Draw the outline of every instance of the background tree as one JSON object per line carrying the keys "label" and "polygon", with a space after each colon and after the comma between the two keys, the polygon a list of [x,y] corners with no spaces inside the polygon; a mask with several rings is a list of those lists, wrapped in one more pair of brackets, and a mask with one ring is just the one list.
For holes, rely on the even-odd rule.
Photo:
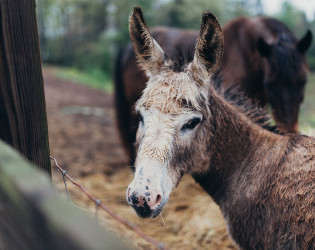
{"label": "background tree", "polygon": [[226,0],[219,1],[211,0],[197,0],[193,1],[187,0],[173,0],[159,6],[159,10],[154,17],[154,22],[160,25],[182,28],[191,29],[199,29],[201,16],[201,13],[207,10],[211,10],[218,18],[222,23],[228,19],[224,11],[226,4]]}
{"label": "background tree", "polygon": [[2,0],[0,3],[0,14],[1,18],[0,29],[0,127],[0,139],[5,141],[40,168],[50,173],[50,158],[46,109],[43,81],[37,25],[35,9],[35,0]]}

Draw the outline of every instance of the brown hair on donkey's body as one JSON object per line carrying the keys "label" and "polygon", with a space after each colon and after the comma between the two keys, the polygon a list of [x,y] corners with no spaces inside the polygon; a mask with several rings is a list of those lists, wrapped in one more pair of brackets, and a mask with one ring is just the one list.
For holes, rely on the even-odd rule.
{"label": "brown hair on donkey's body", "polygon": [[244,249],[313,249],[315,245],[315,139],[297,134],[278,134],[262,128],[264,120],[259,115],[260,111],[253,108],[247,111],[228,101],[215,91],[209,80],[220,64],[223,50],[223,35],[219,23],[211,13],[204,13],[193,61],[179,71],[178,65],[174,65],[150,34],[140,8],[136,7],[131,15],[129,28],[132,43],[140,65],[147,75],[149,80],[143,93],[136,105],[139,121],[136,142],[137,155],[135,162],[135,176],[126,193],[127,200],[140,217],[148,218],[157,216],[167,202],[170,193],[178,184],[184,174],[191,174],[220,207],[227,224],[230,235],[239,246]]}
{"label": "brown hair on donkey's body", "polygon": [[[256,18],[238,18],[225,25],[223,29],[225,46],[222,66],[223,84],[225,88],[238,85],[250,97],[259,101],[261,106],[270,102],[274,117],[280,129],[285,131],[298,132],[298,116],[299,106],[303,99],[307,72],[307,66],[305,58],[305,53],[312,42],[312,35],[309,30],[302,39],[298,41],[290,30],[282,23],[272,18],[264,17]],[[117,58],[115,87],[117,120],[122,141],[126,151],[133,162],[135,155],[133,144],[137,128],[138,121],[134,109],[135,102],[139,99],[148,79],[143,71],[137,66],[135,56],[130,43]],[[176,64],[182,64],[178,60],[188,62],[192,60],[195,43],[198,35],[198,31],[187,31],[171,28],[160,27],[152,29],[151,35],[159,43],[171,60],[177,60]],[[183,51],[183,56],[178,57],[178,50]]]}

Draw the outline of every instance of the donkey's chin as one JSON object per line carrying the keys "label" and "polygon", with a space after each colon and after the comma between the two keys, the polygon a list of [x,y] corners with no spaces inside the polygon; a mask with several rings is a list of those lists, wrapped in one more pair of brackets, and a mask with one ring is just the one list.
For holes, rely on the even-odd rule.
{"label": "donkey's chin", "polygon": [[154,218],[158,216],[162,210],[166,202],[164,202],[160,204],[155,208],[154,209],[150,209],[148,205],[145,202],[144,206],[139,207],[141,206],[132,205],[132,206],[136,212],[139,217],[144,218]]}

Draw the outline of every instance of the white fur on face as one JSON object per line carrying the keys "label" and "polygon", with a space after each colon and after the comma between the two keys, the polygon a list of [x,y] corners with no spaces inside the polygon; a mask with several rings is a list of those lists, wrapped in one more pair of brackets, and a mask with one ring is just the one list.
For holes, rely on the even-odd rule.
{"label": "white fur on face", "polygon": [[174,186],[175,181],[172,176],[169,165],[169,159],[171,155],[175,131],[175,125],[174,127],[175,119],[169,114],[163,114],[155,109],[146,110],[141,108],[141,114],[143,118],[143,122],[140,122],[136,139],[141,141],[139,147],[135,166],[136,170],[134,181],[131,185],[138,190],[144,190],[146,185],[151,187],[149,189],[160,190],[163,195],[163,201],[167,201],[170,193]]}
{"label": "white fur on face", "polygon": [[[193,110],[201,112],[203,108],[199,104],[207,102],[207,97],[208,93],[206,88],[203,86],[198,86],[198,83],[195,82],[189,69],[188,71],[183,72],[175,73],[171,71],[167,71],[162,74],[151,77],[149,80],[141,98],[137,101],[136,109],[140,109],[141,107],[145,107],[146,109],[153,108],[157,109],[163,113],[170,113],[174,115],[182,114],[187,111],[191,111]],[[183,104],[183,100],[187,105],[186,109]]]}
{"label": "white fur on face", "polygon": [[163,113],[159,110],[152,108],[148,110],[142,108],[138,111],[144,119],[139,125],[137,136],[138,143],[140,142],[135,166],[136,168],[135,178],[130,187],[138,190],[139,192],[144,191],[145,186],[150,186],[150,189],[160,190],[163,195],[163,201],[166,202],[172,189],[177,185],[180,177],[175,169],[178,166],[170,166],[170,161],[174,148],[174,138],[180,136],[182,140],[189,139],[189,136],[195,131],[182,131],[181,129],[183,125],[193,118],[199,117],[198,118],[202,119],[202,115],[198,112],[185,110],[182,114],[172,115],[168,113]]}
{"label": "white fur on face", "polygon": [[144,133],[144,139],[140,145],[138,151],[138,155],[137,159],[140,160],[143,158],[147,158],[163,163],[167,161],[171,152],[173,140],[175,132],[175,122],[174,118],[169,114],[164,114],[155,109],[146,110],[142,109],[141,114],[143,118],[143,122],[140,123],[138,132],[140,136]]}

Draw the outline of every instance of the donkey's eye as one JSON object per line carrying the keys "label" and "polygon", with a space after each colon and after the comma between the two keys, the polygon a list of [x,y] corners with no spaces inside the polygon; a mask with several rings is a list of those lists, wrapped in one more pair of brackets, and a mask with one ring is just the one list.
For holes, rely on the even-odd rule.
{"label": "donkey's eye", "polygon": [[188,122],[185,124],[184,125],[181,130],[183,131],[186,130],[191,130],[195,128],[201,121],[201,119],[199,118],[194,118],[192,119]]}
{"label": "donkey's eye", "polygon": [[137,116],[139,121],[139,123],[143,123],[143,118],[140,112],[137,112]]}

